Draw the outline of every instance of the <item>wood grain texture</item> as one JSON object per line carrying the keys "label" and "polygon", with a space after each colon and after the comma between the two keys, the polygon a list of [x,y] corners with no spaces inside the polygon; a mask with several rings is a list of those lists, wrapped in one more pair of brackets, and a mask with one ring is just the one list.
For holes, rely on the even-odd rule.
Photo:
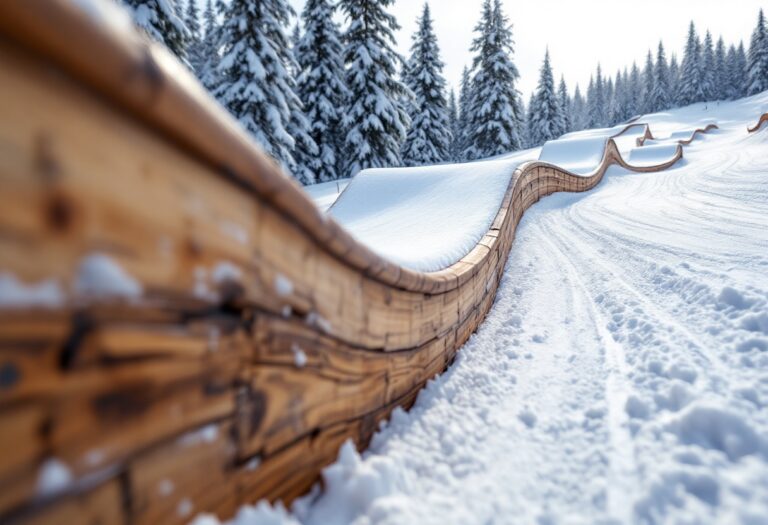
{"label": "wood grain texture", "polygon": [[[57,285],[62,299],[54,305],[0,309],[0,517],[1,523],[186,523],[196,512],[214,512],[227,519],[239,505],[262,498],[290,500],[306,491],[348,438],[362,448],[394,407],[410,407],[425,382],[445,369],[491,307],[522,213],[542,197],[557,191],[586,191],[599,183],[609,166],[617,164],[640,172],[667,168],[682,156],[682,146],[671,161],[655,167],[630,167],[609,139],[600,165],[590,176],[579,176],[540,161],[517,167],[489,231],[465,257],[445,270],[429,273],[412,272],[377,256],[322,213],[172,61],[134,35],[109,32],[62,0],[0,3],[0,268],[29,286],[49,280]],[[129,297],[97,294],[83,284],[84,263],[96,254],[107,257],[140,292]],[[70,472],[71,484],[41,491],[40,470],[53,458]]]}

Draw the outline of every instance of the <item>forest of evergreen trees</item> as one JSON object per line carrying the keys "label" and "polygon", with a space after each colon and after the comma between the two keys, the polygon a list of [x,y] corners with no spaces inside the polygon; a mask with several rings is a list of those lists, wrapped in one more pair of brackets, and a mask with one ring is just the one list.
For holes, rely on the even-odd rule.
{"label": "forest of evergreen trees", "polygon": [[[738,98],[768,90],[768,29],[762,9],[747,50],[743,43],[726,45],[721,37],[716,42],[710,32],[699,33],[691,21],[681,61],[660,42],[657,49],[649,52],[642,69],[635,64],[608,77],[598,66],[584,93],[577,84],[572,94],[563,78],[556,84],[549,53],[545,54],[536,91],[525,108],[517,84],[520,75],[515,65],[511,26],[498,0],[484,0],[472,43],[473,61],[463,72],[458,97],[448,86],[428,4],[424,5],[408,58],[395,52],[397,21],[387,10],[395,0],[308,0],[299,17],[285,0],[206,0],[201,14],[195,0],[121,0],[132,12],[135,23],[151,38],[164,44],[197,75],[205,87],[233,114],[267,152],[304,185],[347,177],[364,168],[420,165],[474,160],[541,144],[570,131],[619,124],[637,115],[695,103]],[[341,12],[346,25],[340,27],[333,16]]]}

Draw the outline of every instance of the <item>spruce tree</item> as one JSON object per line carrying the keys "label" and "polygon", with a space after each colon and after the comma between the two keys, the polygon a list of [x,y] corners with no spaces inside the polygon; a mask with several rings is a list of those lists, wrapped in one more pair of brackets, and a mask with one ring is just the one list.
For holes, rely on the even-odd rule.
{"label": "spruce tree", "polygon": [[468,160],[465,156],[465,152],[469,149],[471,134],[470,128],[471,104],[473,98],[472,91],[472,83],[469,69],[465,66],[462,73],[462,77],[460,86],[458,110],[459,125],[458,135],[453,138],[457,143],[458,156],[456,160]]}
{"label": "spruce tree", "polygon": [[746,95],[747,85],[747,72],[746,74],[747,61],[743,43],[740,43],[739,48],[731,45],[727,55],[727,75],[726,98],[733,101]]}
{"label": "spruce tree", "polygon": [[524,148],[532,148],[540,145],[535,138],[536,133],[534,129],[534,118],[532,114],[535,109],[535,93],[532,93],[529,99],[526,110],[523,125],[524,132],[523,145]]}
{"label": "spruce tree", "polygon": [[224,16],[225,4],[221,1],[217,2],[215,11],[212,0],[207,0],[203,16],[205,33],[203,38],[202,55],[203,60],[202,64],[197,72],[200,79],[203,84],[213,94],[218,86],[220,76],[218,71],[222,38],[222,29],[217,20]]}
{"label": "spruce tree", "polygon": [[579,86],[577,83],[571,105],[571,116],[572,120],[571,127],[572,131],[578,131],[584,129],[586,125],[586,105]]}
{"label": "spruce tree", "polygon": [[704,94],[702,90],[701,83],[700,46],[693,21],[689,27],[688,35],[681,67],[681,75],[678,92],[678,103],[683,106],[704,100]]}
{"label": "spruce tree", "polygon": [[521,129],[523,117],[523,110],[516,84],[519,77],[518,71],[512,60],[513,44],[511,29],[501,7],[500,0],[484,0],[482,19],[475,29],[478,34],[473,42],[471,50],[476,53],[473,63],[474,74],[470,107],[469,132],[470,136],[469,145],[464,154],[465,158],[472,159],[482,158],[520,149],[522,145]]}
{"label": "spruce tree", "polygon": [[338,179],[340,174],[344,135],[342,131],[343,109],[347,101],[347,91],[344,80],[344,69],[339,29],[333,19],[334,7],[332,0],[307,0],[302,13],[305,31],[296,46],[295,53],[300,73],[297,80],[297,90],[304,107],[304,111],[309,123],[309,134],[317,146],[318,154],[314,168],[317,181],[324,182]]}
{"label": "spruce tree", "polygon": [[587,96],[587,109],[588,113],[587,128],[597,128],[605,126],[607,120],[606,115],[605,94],[605,86],[600,65],[598,64],[596,75],[594,82],[591,78]]}
{"label": "spruce tree", "polygon": [[397,166],[401,165],[400,148],[406,137],[409,121],[400,101],[409,95],[408,90],[397,78],[397,67],[403,60],[394,50],[395,40],[393,32],[399,28],[395,18],[384,10],[395,0],[340,0],[339,6],[350,25],[343,37],[344,48],[343,55],[346,66],[346,85],[350,92],[344,123],[346,133],[344,150],[347,160],[343,176],[351,176],[364,168]]}
{"label": "spruce tree", "polygon": [[669,64],[669,68],[668,72],[669,76],[669,107],[675,107],[677,102],[677,93],[679,85],[680,71],[676,55],[672,54]]}
{"label": "spruce tree", "polygon": [[628,87],[627,106],[626,111],[629,118],[637,116],[642,112],[641,106],[642,102],[642,87],[641,74],[636,62],[633,63],[630,73]]}
{"label": "spruce tree", "polygon": [[188,0],[185,12],[185,23],[188,30],[188,41],[187,54],[189,63],[194,71],[199,74],[205,62],[205,53],[202,30],[201,29],[199,12],[196,0]]}
{"label": "spruce tree", "polygon": [[749,82],[748,59],[743,42],[740,43],[736,53],[736,69],[738,76],[739,87],[738,91],[739,93],[738,98],[745,97],[748,93],[749,87]]}
{"label": "spruce tree", "polygon": [[442,73],[444,65],[440,59],[437,38],[433,29],[429,6],[425,4],[421,16],[418,21],[418,28],[413,37],[413,42],[407,66],[406,82],[414,97],[409,109],[411,125],[402,149],[403,163],[407,166],[416,166],[441,163],[449,159],[450,154],[451,134],[447,104],[445,97],[446,83]]}
{"label": "spruce tree", "polygon": [[530,138],[532,145],[539,145],[556,138],[564,133],[564,125],[561,108],[555,88],[548,50],[547,49],[540,72],[540,76],[537,89],[532,102],[532,107],[529,108],[529,120]]}
{"label": "spruce tree", "polygon": [[761,9],[759,13],[757,25],[751,37],[747,67],[748,82],[747,94],[752,95],[768,89],[768,30],[763,10]]}
{"label": "spruce tree", "polygon": [[294,81],[288,72],[293,60],[284,29],[293,13],[285,0],[232,0],[227,9],[221,34],[223,54],[219,69],[221,77],[215,93],[218,98],[253,136],[266,152],[303,183],[311,183],[314,177],[300,157],[317,155],[316,147],[306,132],[306,122],[301,114],[300,102],[295,92]]}
{"label": "spruce tree", "polygon": [[163,44],[183,62],[188,65],[187,48],[189,41],[189,32],[181,18],[175,0],[122,0],[131,13],[135,24],[152,39]]}
{"label": "spruce tree", "polygon": [[668,67],[666,61],[665,51],[662,42],[659,42],[655,67],[654,72],[654,82],[649,104],[653,113],[667,109],[671,106],[670,101],[670,87]]}
{"label": "spruce tree", "polygon": [[460,158],[461,126],[461,124],[455,91],[451,89],[448,100],[448,114],[449,128],[451,132],[451,138],[449,150],[449,159],[453,162],[458,162]]}
{"label": "spruce tree", "polygon": [[727,95],[728,77],[727,79],[728,69],[727,54],[724,41],[721,36],[716,43],[714,62],[715,64],[714,70],[715,90],[716,93],[715,100],[723,100],[727,99]]}
{"label": "spruce tree", "polygon": [[701,89],[704,96],[703,100],[709,101],[718,99],[715,75],[715,59],[713,38],[709,30],[707,32],[701,50]]}
{"label": "spruce tree", "polygon": [[563,128],[561,134],[569,132],[572,128],[571,105],[571,101],[564,76],[562,74],[558,90],[558,100],[563,123]]}
{"label": "spruce tree", "polygon": [[625,79],[622,75],[621,71],[617,71],[613,95],[609,109],[609,121],[611,125],[614,125],[625,120],[627,117],[624,116],[626,101],[626,90]]}
{"label": "spruce tree", "polygon": [[655,70],[651,51],[649,50],[647,54],[645,66],[643,70],[643,79],[642,100],[641,109],[642,113],[651,113],[655,112],[652,98],[655,86]]}

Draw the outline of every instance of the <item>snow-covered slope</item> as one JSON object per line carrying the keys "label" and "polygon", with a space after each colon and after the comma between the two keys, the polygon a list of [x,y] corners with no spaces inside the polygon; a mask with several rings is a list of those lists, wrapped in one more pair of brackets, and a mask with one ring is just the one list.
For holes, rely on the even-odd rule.
{"label": "snow-covered slope", "polygon": [[349,183],[349,179],[341,179],[339,180],[316,184],[302,187],[307,192],[311,198],[320,210],[325,211],[334,204],[338,197],[344,190]]}
{"label": "snow-covered slope", "polygon": [[559,194],[546,198],[527,212],[519,229],[495,305],[485,323],[460,352],[455,365],[426,388],[409,414],[398,410],[361,458],[349,445],[341,450],[339,461],[325,472],[326,487],[299,501],[289,514],[279,507],[244,508],[235,523],[300,523],[329,525],[347,523],[766,523],[768,508],[768,129],[748,136],[745,127],[768,100],[768,93],[734,103],[691,107],[647,117],[658,136],[696,127],[714,117],[722,129],[695,141],[685,152],[687,160],[664,172],[634,175],[614,166],[600,186],[587,194]]}

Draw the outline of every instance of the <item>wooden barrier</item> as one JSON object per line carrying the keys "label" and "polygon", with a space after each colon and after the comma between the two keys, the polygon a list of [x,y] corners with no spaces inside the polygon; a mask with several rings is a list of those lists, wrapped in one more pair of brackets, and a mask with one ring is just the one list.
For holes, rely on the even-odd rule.
{"label": "wooden barrier", "polygon": [[752,126],[748,126],[747,130],[749,134],[750,133],[753,133],[759,130],[764,123],[768,122],[768,113],[763,113],[756,123]]}
{"label": "wooden barrier", "polygon": [[17,301],[0,305],[0,522],[5,523],[184,523],[203,510],[229,518],[239,505],[263,498],[289,500],[307,491],[347,438],[362,447],[395,406],[409,407],[427,380],[444,370],[490,309],[522,212],[542,197],[557,191],[586,191],[599,183],[610,164],[645,172],[665,169],[682,156],[682,147],[664,166],[629,167],[610,139],[600,165],[591,176],[578,176],[540,161],[518,167],[490,229],[470,253],[451,267],[432,273],[411,272],[377,256],[317,209],[174,61],[130,32],[114,31],[64,0],[0,2],[0,280],[17,291]]}
{"label": "wooden barrier", "polygon": [[[709,124],[703,128],[698,128],[694,130],[689,138],[676,141],[680,145],[690,145],[695,139],[697,135],[705,134],[713,130],[720,129],[716,124]],[[636,140],[636,145],[641,148],[647,140],[657,140],[651,132],[650,127],[646,127],[645,134]]]}

